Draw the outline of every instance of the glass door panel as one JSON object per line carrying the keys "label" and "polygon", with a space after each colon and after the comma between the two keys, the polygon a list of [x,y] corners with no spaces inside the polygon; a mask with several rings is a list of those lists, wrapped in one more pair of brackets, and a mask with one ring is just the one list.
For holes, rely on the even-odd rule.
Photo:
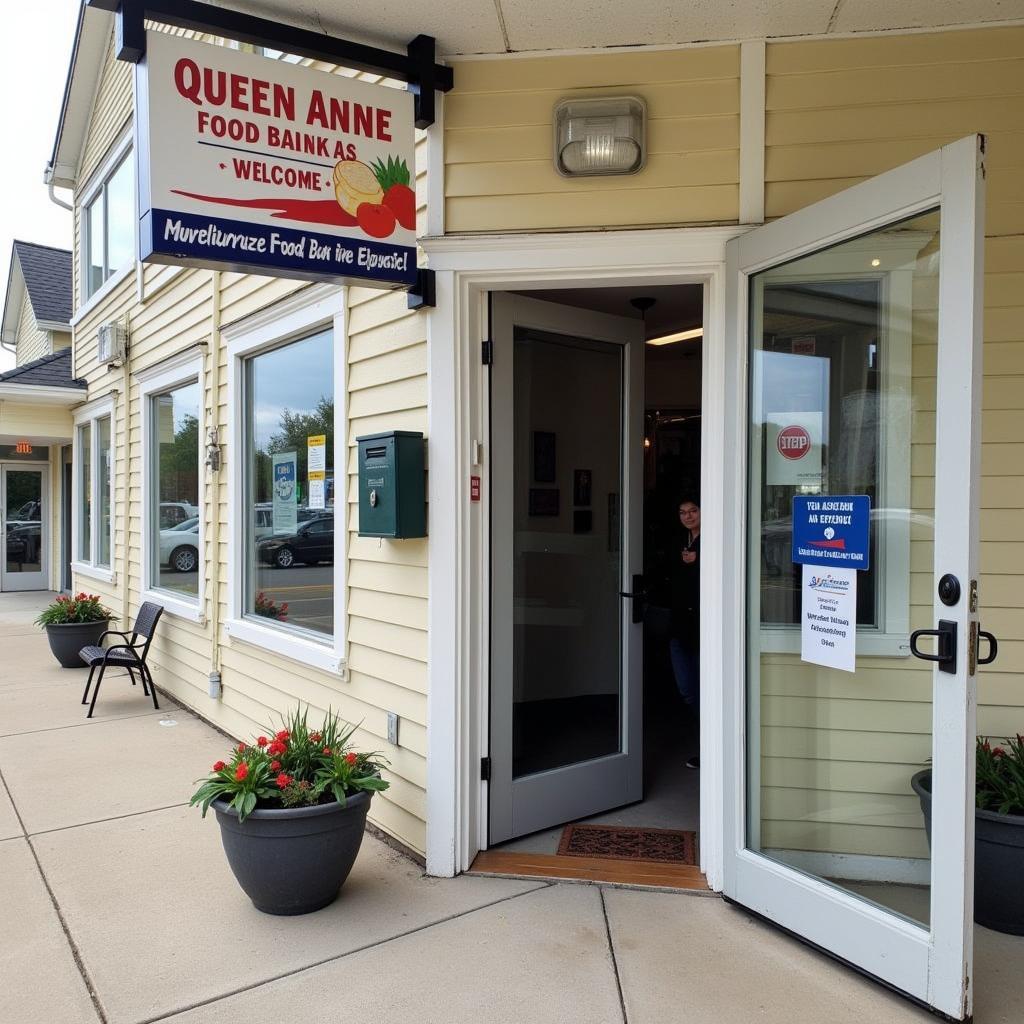
{"label": "glass door panel", "polygon": [[[750,360],[749,499],[748,738],[747,846],[760,853],[925,924],[929,919],[930,855],[920,808],[909,779],[932,758],[932,664],[910,656],[909,631],[931,626],[934,486],[939,219],[937,210],[750,277]],[[801,659],[802,565],[792,562],[793,498],[862,495],[870,500],[869,569],[856,572],[856,658],[851,672]],[[830,643],[839,623],[818,620],[809,627]]]}
{"label": "glass door panel", "polygon": [[621,519],[615,506],[622,489],[622,392],[624,380],[622,346],[550,334],[517,325],[514,332],[514,586],[513,779],[621,751]]}

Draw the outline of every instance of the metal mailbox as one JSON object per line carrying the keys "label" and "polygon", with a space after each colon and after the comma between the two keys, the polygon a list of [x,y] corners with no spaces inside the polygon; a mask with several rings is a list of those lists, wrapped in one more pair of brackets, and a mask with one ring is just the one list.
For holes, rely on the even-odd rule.
{"label": "metal mailbox", "polygon": [[426,536],[426,507],[423,433],[408,431],[390,431],[358,437],[359,536],[397,538],[418,538]]}

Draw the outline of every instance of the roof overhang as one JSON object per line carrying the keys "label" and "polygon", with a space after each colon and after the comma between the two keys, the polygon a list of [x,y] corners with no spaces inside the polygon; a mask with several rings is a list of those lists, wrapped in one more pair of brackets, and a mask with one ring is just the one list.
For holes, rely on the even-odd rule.
{"label": "roof overhang", "polygon": [[114,16],[108,12],[83,5],[80,9],[52,156],[44,174],[45,183],[72,190],[76,184],[78,171],[99,78],[102,71],[105,52],[113,27]]}
{"label": "roof overhang", "polygon": [[0,402],[9,402],[13,404],[59,406],[71,407],[81,404],[86,399],[86,392],[80,388],[51,387],[0,382]]}
{"label": "roof overhang", "polygon": [[17,254],[16,247],[12,245],[8,279],[2,317],[0,321],[0,344],[9,348],[16,344],[18,325],[22,301],[25,295],[26,287],[23,274]]}

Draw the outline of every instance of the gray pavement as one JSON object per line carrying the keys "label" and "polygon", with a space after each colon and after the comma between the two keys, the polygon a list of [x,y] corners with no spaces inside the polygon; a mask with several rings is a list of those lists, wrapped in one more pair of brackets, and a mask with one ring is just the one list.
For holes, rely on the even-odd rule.
{"label": "gray pavement", "polygon": [[[48,595],[0,595],[0,868],[5,926],[0,933],[0,1024],[136,1024],[164,1020],[182,1024],[246,1024],[255,1019],[473,1024],[480,1022],[634,1024],[765,1021],[769,1024],[844,1024],[871,1020],[915,1024],[935,1019],[881,988],[717,899],[610,887],[475,877],[428,879],[416,864],[369,835],[339,900],[318,914],[274,919],[256,911],[237,887],[224,860],[216,824],[186,806],[195,779],[225,748],[223,737],[168,699],[156,713],[137,688],[115,677],[104,683],[94,720],[86,721],[80,701],[84,672],[58,669],[31,620]],[[1024,1019],[1024,941],[977,929],[976,1020],[981,1024],[1006,1024]]]}

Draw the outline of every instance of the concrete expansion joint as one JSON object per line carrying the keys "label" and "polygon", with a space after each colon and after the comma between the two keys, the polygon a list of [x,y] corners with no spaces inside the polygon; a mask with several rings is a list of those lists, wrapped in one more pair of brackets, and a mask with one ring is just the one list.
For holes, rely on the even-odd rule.
{"label": "concrete expansion joint", "polygon": [[93,1007],[101,1024],[109,1024],[108,1018],[100,1001],[94,985],[49,881],[13,796],[2,771],[0,771],[0,783],[9,800],[37,869],[72,955],[73,961],[83,981]]}
{"label": "concrete expansion joint", "polygon": [[362,952],[386,946],[396,941],[460,919],[466,918],[504,903],[513,901],[551,887],[553,883],[543,882],[530,889],[504,897],[459,913],[455,913],[376,941],[261,980],[249,985],[244,985],[209,998],[178,1007],[163,1013],[141,1020],[137,1024],[155,1024],[201,1007],[211,1005],[240,994],[260,989],[287,978],[294,977],[332,963],[337,963]]}
{"label": "concrete expansion joint", "polygon": [[598,889],[600,896],[602,913],[605,925],[609,954],[612,964],[618,996],[622,1022],[628,1024],[628,1018],[621,981],[607,909],[605,898],[605,888],[599,884]]}

